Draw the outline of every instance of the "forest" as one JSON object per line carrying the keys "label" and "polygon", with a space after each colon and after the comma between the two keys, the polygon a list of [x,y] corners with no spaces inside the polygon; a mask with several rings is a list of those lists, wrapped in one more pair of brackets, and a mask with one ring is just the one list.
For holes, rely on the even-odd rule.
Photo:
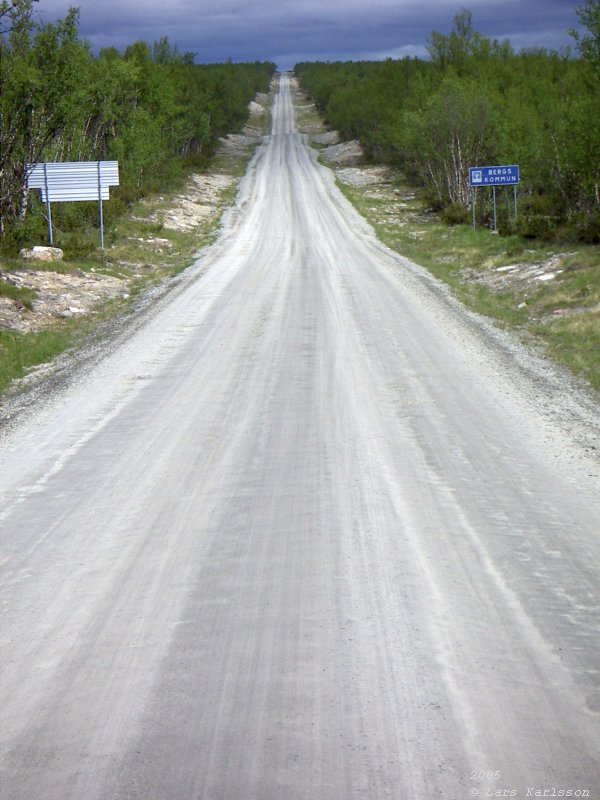
{"label": "forest", "polygon": [[[120,186],[111,193],[111,206],[123,207],[189,167],[206,165],[221,135],[241,129],[248,117],[248,104],[258,91],[268,91],[275,64],[263,63],[195,65],[193,53],[181,53],[164,38],[152,44],[137,41],[121,52],[109,47],[94,55],[78,34],[79,10],[72,7],[64,19],[54,23],[39,23],[35,13],[35,0],[1,0],[0,5],[0,233],[5,249],[44,235],[43,213],[31,214],[37,196],[26,189],[26,164],[45,161],[119,160]],[[68,216],[80,217],[85,211],[62,208],[63,224],[69,224]]]}
{"label": "forest", "polygon": [[[463,9],[455,16],[450,34],[431,33],[427,43],[430,60],[406,59],[375,62],[299,63],[294,72],[331,127],[362,143],[367,159],[399,168],[410,182],[425,187],[427,200],[450,223],[466,222],[471,219],[472,193],[468,183],[468,168],[474,166],[516,164],[520,165],[519,210],[516,222],[508,213],[501,220],[501,230],[543,240],[600,242],[600,0],[588,0],[575,11],[583,32],[570,31],[575,51],[555,52],[542,49],[514,52],[509,42],[488,39],[475,30],[471,13]],[[476,206],[483,221],[489,221],[491,193],[480,190]]]}

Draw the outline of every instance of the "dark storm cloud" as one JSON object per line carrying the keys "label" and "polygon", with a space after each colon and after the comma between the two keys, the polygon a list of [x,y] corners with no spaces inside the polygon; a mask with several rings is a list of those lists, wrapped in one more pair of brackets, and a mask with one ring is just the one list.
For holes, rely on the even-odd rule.
{"label": "dark storm cloud", "polygon": [[[415,55],[426,57],[426,41],[432,30],[449,33],[454,15],[464,6],[472,12],[474,27],[487,37],[501,39],[508,38],[515,49],[538,47],[559,50],[572,43],[567,30],[578,25],[574,9],[582,3],[568,0],[477,0],[467,1],[441,0],[425,3],[414,0],[297,0],[169,0],[82,0],[77,4],[81,10],[80,32],[95,51],[108,45],[121,49],[137,40],[152,42],[164,36],[182,52],[193,51],[198,62],[258,60],[270,59],[284,69],[301,60],[367,59]],[[65,15],[70,4],[69,0],[40,0],[38,14],[43,19],[52,20]]]}

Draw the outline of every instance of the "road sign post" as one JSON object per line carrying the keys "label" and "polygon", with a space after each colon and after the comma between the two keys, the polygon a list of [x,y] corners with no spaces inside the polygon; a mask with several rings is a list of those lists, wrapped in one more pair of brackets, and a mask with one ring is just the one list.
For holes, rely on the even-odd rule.
{"label": "road sign post", "polygon": [[100,243],[101,249],[104,252],[103,210],[102,201],[102,179],[101,162],[97,162],[97,178],[98,192],[99,214]]}
{"label": "road sign post", "polygon": [[109,187],[119,185],[118,161],[99,161],[97,162],[68,162],[27,164],[27,188],[40,190],[42,202],[46,204],[49,239],[51,245],[53,242],[50,202],[99,201],[100,248],[104,251],[102,200],[109,200]]}
{"label": "road sign post", "polygon": [[469,184],[472,189],[472,220],[473,228],[475,228],[475,214],[476,190],[481,187],[491,187],[493,194],[493,207],[494,231],[497,231],[496,191],[496,187],[509,186],[513,185],[514,199],[514,210],[515,220],[517,217],[517,196],[516,187],[519,183],[519,165],[498,165],[496,166],[474,167],[469,168]]}
{"label": "road sign post", "polygon": [[50,246],[53,246],[53,236],[52,227],[51,210],[51,206],[49,198],[50,195],[49,190],[49,186],[47,169],[47,165],[48,164],[44,163],[44,184],[46,200],[46,211],[47,223],[49,238],[49,242]]}

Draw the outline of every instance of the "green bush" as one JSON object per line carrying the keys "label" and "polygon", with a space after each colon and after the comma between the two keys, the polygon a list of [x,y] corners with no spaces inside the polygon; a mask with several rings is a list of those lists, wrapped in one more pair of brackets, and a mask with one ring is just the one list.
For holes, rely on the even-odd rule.
{"label": "green bush", "polygon": [[546,215],[527,214],[519,216],[516,227],[517,232],[522,236],[529,239],[536,239],[542,241],[550,241],[555,238],[556,228],[556,218]]}
{"label": "green bush", "polygon": [[442,220],[451,226],[465,224],[469,223],[471,220],[470,211],[462,205],[458,203],[451,203],[443,208],[441,215]]}

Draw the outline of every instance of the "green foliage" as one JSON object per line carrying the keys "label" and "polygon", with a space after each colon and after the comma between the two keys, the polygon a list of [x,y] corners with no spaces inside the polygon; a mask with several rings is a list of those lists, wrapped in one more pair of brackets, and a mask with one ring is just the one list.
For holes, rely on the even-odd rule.
{"label": "green foliage", "polygon": [[452,203],[444,208],[441,215],[443,220],[449,225],[461,225],[469,222],[469,215],[467,209],[459,203]]}
{"label": "green foliage", "polygon": [[23,377],[27,372],[31,368],[49,361],[69,346],[71,339],[68,329],[65,325],[64,328],[25,334],[15,331],[0,331],[0,393],[4,391],[13,379]]}
{"label": "green foliage", "polygon": [[[573,239],[589,242],[599,241],[600,211],[600,0],[587,0],[576,14],[589,35],[575,34],[581,59],[540,49],[514,53],[509,43],[487,39],[473,29],[471,13],[463,9],[455,17],[450,35],[433,32],[427,41],[431,61],[411,59],[377,62],[301,63],[294,71],[329,123],[346,137],[359,138],[369,158],[400,168],[411,182],[425,187],[434,209],[450,208],[445,217],[452,222],[469,215],[472,200],[468,182],[468,167],[485,164],[519,163],[521,176],[519,231],[530,237]],[[481,190],[476,205],[487,217],[489,200]],[[503,229],[510,233],[514,226],[503,220]]]}
{"label": "green foliage", "polygon": [[[102,50],[96,58],[78,37],[78,9],[70,9],[65,19],[52,24],[37,25],[32,14],[34,0],[0,0],[0,212],[0,233],[4,239],[19,239],[14,229],[23,228],[28,210],[34,199],[26,190],[26,164],[45,161],[119,160],[121,185],[114,193],[115,199],[128,202],[161,185],[191,161],[205,163],[212,154],[219,137],[241,128],[247,119],[249,102],[258,91],[267,91],[275,68],[271,63],[194,65],[192,53],[181,54],[164,37],[151,46],[141,41],[128,46],[122,55],[113,48]],[[61,208],[52,209],[55,222],[69,227],[74,216]]]}
{"label": "green foliage", "polygon": [[18,9],[14,7],[11,28],[0,40],[0,233],[4,234],[7,226],[23,220],[26,212],[25,165],[38,160],[60,132],[67,130],[78,120],[78,108],[84,87],[85,69],[89,55],[86,47],[77,40],[76,29],[79,13],[74,9],[70,10],[64,21],[35,28],[31,20],[31,2],[23,2]]}
{"label": "green foliage", "polygon": [[496,40],[487,39],[473,29],[471,12],[463,8],[454,18],[452,31],[448,37],[435,31],[430,34],[428,42],[428,49],[432,60],[443,72],[448,68],[452,68],[459,74],[470,71],[470,65],[473,60],[485,61],[492,57],[497,58],[506,58],[512,54],[512,50],[508,41],[500,43]]}
{"label": "green foliage", "polygon": [[27,29],[31,23],[31,18],[33,11],[33,3],[39,0],[0,0],[0,34],[6,33],[20,29]]}
{"label": "green foliage", "polygon": [[600,0],[585,0],[585,3],[577,9],[576,14],[581,25],[588,31],[588,35],[582,35],[575,31],[569,31],[576,41],[578,49],[582,57],[588,61],[596,70],[600,70]]}
{"label": "green foliage", "polygon": [[575,373],[580,375],[587,379],[596,390],[600,390],[600,349],[597,344],[600,339],[600,319],[597,314],[582,314],[569,315],[545,322],[531,327],[531,331],[546,343],[548,354],[571,369]]}
{"label": "green foliage", "polygon": [[1,280],[0,281],[0,297],[7,297],[21,303],[26,308],[31,309],[33,301],[36,295],[35,291],[29,288],[15,286]]}

